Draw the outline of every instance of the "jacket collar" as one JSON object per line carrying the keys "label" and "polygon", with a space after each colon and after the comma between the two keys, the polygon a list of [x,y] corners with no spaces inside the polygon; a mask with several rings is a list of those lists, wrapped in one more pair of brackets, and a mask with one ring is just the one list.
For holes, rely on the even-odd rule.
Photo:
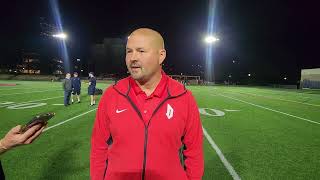
{"label": "jacket collar", "polygon": [[[168,76],[162,71],[162,78],[166,78],[168,82],[167,83],[167,93],[168,98],[171,98],[179,96],[184,94],[185,92],[186,94],[186,90],[185,86],[173,79]],[[130,77],[127,77],[117,82],[113,87],[117,92],[125,96],[128,96],[129,93],[131,88]]]}

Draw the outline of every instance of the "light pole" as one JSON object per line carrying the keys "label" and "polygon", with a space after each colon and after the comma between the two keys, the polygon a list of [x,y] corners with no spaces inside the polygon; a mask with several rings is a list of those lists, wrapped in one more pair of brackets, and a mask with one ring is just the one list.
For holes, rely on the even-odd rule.
{"label": "light pole", "polygon": [[67,34],[63,32],[59,32],[59,33],[52,34],[51,36],[56,39],[61,40],[59,44],[60,48],[60,50],[62,57],[64,65],[64,68],[65,72],[70,72],[71,70],[69,59],[69,55],[67,49],[66,43],[66,39],[68,38]]}
{"label": "light pole", "polygon": [[204,41],[208,44],[213,44],[220,40],[219,38],[215,36],[210,35],[206,37],[205,37]]}
{"label": "light pole", "polygon": [[209,35],[204,38],[204,42],[207,44],[206,51],[205,68],[205,77],[206,81],[210,82],[214,82],[215,81],[214,74],[214,67],[211,65],[214,65],[213,60],[213,55],[212,57],[213,51],[213,45],[217,43],[220,39],[217,37],[213,35]]}
{"label": "light pole", "polygon": [[62,32],[62,33],[53,34],[52,37],[63,40],[67,39],[67,34],[66,34]]}

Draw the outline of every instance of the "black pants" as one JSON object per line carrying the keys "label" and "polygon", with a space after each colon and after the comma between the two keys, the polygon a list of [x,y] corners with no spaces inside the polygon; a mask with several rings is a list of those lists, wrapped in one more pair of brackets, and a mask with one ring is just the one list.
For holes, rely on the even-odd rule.
{"label": "black pants", "polygon": [[5,180],[5,178],[4,173],[2,168],[1,161],[0,162],[0,180]]}

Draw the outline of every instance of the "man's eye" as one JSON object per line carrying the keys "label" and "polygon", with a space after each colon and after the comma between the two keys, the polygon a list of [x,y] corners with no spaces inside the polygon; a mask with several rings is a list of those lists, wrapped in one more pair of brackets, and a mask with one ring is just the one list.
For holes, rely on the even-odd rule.
{"label": "man's eye", "polygon": [[133,51],[129,50],[127,51],[125,52],[127,53],[131,53]]}
{"label": "man's eye", "polygon": [[146,52],[143,50],[139,50],[139,52],[144,53],[142,52]]}

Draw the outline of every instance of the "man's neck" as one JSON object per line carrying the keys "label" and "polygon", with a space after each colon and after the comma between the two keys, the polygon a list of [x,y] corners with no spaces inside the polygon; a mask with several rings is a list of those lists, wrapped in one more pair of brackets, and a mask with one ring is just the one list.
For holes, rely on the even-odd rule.
{"label": "man's neck", "polygon": [[158,73],[153,76],[155,77],[153,77],[149,80],[143,83],[143,82],[136,81],[138,85],[142,90],[143,91],[145,92],[147,96],[150,96],[154,91],[161,80],[162,76],[161,72]]}

